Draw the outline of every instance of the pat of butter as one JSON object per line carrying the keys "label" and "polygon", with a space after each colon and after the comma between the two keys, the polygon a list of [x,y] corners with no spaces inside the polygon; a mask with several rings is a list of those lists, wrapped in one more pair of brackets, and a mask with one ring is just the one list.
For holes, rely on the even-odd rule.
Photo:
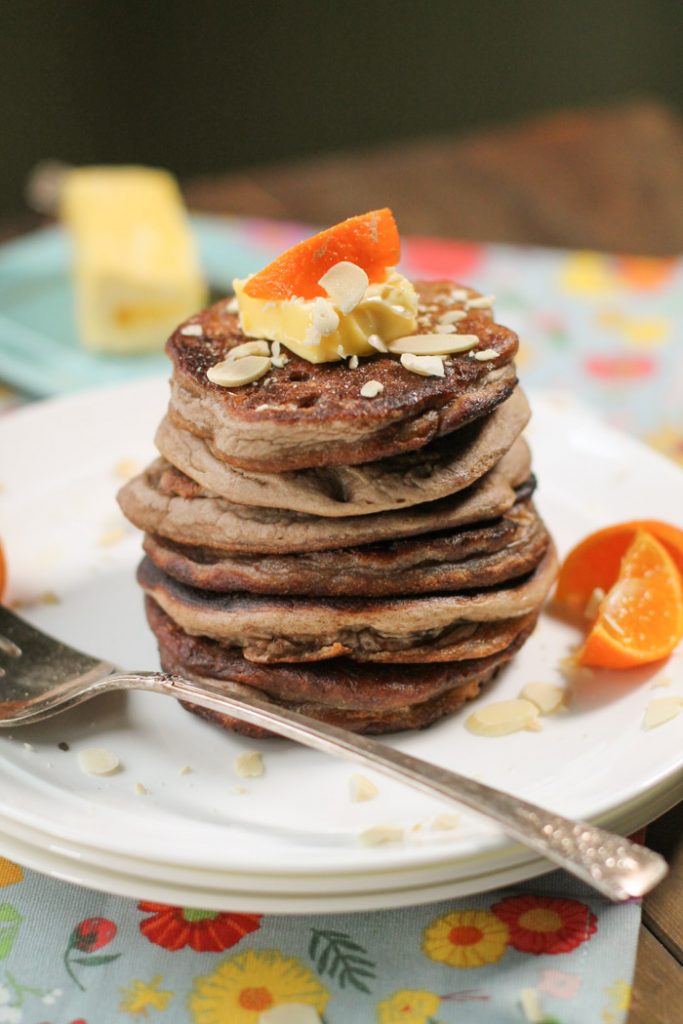
{"label": "pat of butter", "polygon": [[325,298],[272,301],[250,297],[244,293],[245,280],[234,279],[233,285],[239,306],[240,324],[245,335],[279,342],[301,357],[313,363],[336,361],[351,355],[372,355],[378,350],[367,339],[377,335],[384,343],[415,332],[418,299],[412,284],[396,270],[389,270],[385,282],[369,285],[359,303],[346,315]]}
{"label": "pat of butter", "polygon": [[60,199],[60,215],[73,238],[77,315],[82,344],[96,351],[119,353],[160,349],[177,324],[204,305],[207,295],[181,197],[174,178],[167,172],[150,168],[132,167],[89,167],[72,170],[65,176]]}

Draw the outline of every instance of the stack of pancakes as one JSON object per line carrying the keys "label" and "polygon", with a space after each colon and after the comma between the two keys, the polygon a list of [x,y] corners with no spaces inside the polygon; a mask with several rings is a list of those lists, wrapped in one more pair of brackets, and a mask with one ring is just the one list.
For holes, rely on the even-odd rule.
{"label": "stack of pancakes", "polygon": [[[515,373],[516,334],[494,322],[490,309],[473,292],[448,282],[419,283],[418,333],[437,333],[453,310],[463,311],[457,332],[479,336],[477,350],[447,356],[444,376],[421,376],[407,370],[394,354],[379,352],[353,367],[345,362],[314,364],[288,352],[286,362],[247,386],[227,388],[210,383],[206,372],[246,339],[230,304],[220,302],[178,328],[166,347],[173,365],[170,406],[155,439],[161,456],[124,488],[118,497],[125,515],[145,532],[143,561],[138,574],[165,671],[252,686],[277,703],[359,732],[379,733],[426,726],[461,706],[509,660],[531,634],[557,567],[552,542],[531,500],[534,487],[528,447],[520,436],[530,412]],[[226,728],[260,736],[262,731],[228,717],[192,707]],[[376,398],[361,397],[361,388],[371,380],[384,386]]]}

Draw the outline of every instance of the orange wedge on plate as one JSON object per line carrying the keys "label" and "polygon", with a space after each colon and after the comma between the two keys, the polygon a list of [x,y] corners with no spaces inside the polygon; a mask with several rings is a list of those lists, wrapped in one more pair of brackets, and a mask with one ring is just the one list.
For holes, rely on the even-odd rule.
{"label": "orange wedge on plate", "polygon": [[618,577],[622,559],[639,530],[645,530],[663,544],[683,576],[683,530],[664,522],[656,520],[637,520],[614,525],[594,532],[573,548],[563,562],[558,579],[555,599],[558,604],[576,613],[583,613],[595,589],[599,588],[607,592]]}
{"label": "orange wedge on plate", "polygon": [[350,218],[299,243],[281,255],[269,265],[249,279],[243,290],[249,297],[267,300],[285,300],[297,297],[310,299],[327,294],[317,282],[337,262],[348,261],[360,266],[366,273],[371,284],[384,281],[387,267],[394,267],[400,259],[400,241],[397,227],[391,210],[386,208]]}
{"label": "orange wedge on plate", "polygon": [[579,655],[580,665],[617,669],[633,667],[662,659],[671,653],[683,636],[683,586],[679,569],[664,545],[651,534],[640,529],[623,556],[617,578],[600,604],[597,618]]}

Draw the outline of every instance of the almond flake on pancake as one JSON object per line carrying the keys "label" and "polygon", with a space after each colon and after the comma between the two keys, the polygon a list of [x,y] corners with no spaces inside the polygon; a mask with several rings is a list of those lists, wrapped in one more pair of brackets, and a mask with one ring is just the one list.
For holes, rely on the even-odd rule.
{"label": "almond flake on pancake", "polygon": [[248,355],[240,359],[227,359],[207,369],[207,377],[212,383],[224,387],[238,387],[256,381],[266,374],[271,366],[271,359],[264,356]]}
{"label": "almond flake on pancake", "polygon": [[466,299],[465,304],[467,309],[484,309],[492,307],[495,301],[495,295],[490,294]]}
{"label": "almond flake on pancake", "polygon": [[480,343],[478,335],[449,335],[438,331],[434,333],[419,334],[406,336],[389,343],[389,350],[394,354],[408,353],[417,356],[453,354],[468,351]]}
{"label": "almond flake on pancake", "polygon": [[445,375],[443,360],[440,356],[426,355],[416,355],[412,353],[403,353],[400,360],[403,367],[410,372],[422,376],[433,376],[444,377]]}
{"label": "almond flake on pancake", "polygon": [[384,390],[384,386],[380,381],[372,380],[365,383],[360,390],[361,397],[370,398],[374,398]]}

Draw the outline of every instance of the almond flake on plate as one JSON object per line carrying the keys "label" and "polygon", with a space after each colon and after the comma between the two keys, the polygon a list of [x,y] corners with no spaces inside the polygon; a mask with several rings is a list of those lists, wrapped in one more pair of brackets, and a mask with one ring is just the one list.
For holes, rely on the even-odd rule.
{"label": "almond flake on plate", "polygon": [[368,398],[373,398],[384,391],[384,385],[380,382],[376,380],[370,380],[361,387],[360,392],[361,397]]}
{"label": "almond flake on plate", "polygon": [[468,351],[480,343],[479,337],[475,335],[447,335],[442,332],[426,334],[420,334],[405,336],[388,343],[389,351],[395,354],[408,353],[414,355],[443,355]]}
{"label": "almond flake on plate", "polygon": [[336,307],[344,314],[348,314],[357,306],[364,296],[369,284],[369,280],[365,271],[357,265],[348,261],[340,261],[334,265],[319,279],[318,283],[325,291]]}
{"label": "almond flake on plate", "polygon": [[489,737],[499,737],[523,730],[538,731],[540,724],[538,720],[539,710],[531,701],[523,699],[516,699],[496,702],[477,709],[466,719],[465,726],[471,732],[477,735]]}
{"label": "almond flake on plate", "polygon": [[520,698],[529,701],[535,705],[542,715],[551,715],[566,706],[568,692],[565,688],[551,684],[541,682],[535,683],[531,682],[525,685],[520,693]]}
{"label": "almond flake on plate", "polygon": [[271,360],[268,356],[248,355],[243,358],[229,359],[210,367],[207,371],[207,377],[214,384],[226,387],[235,387],[248,384],[259,379],[267,373],[271,366]]}
{"label": "almond flake on plate", "polygon": [[647,706],[643,720],[643,728],[649,730],[665,723],[673,719],[680,713],[683,708],[683,697],[670,697],[660,698],[651,700]]}
{"label": "almond flake on plate", "polygon": [[140,782],[136,782],[134,785],[134,791],[135,795],[140,796],[148,795],[148,791],[146,787]]}
{"label": "almond flake on plate", "polygon": [[445,377],[445,371],[442,358],[438,356],[430,356],[426,355],[422,356],[409,353],[405,353],[401,355],[401,364],[407,370],[415,374],[423,376],[432,376]]}
{"label": "almond flake on plate", "polygon": [[398,826],[390,825],[378,825],[361,832],[358,838],[361,845],[366,846],[373,846],[404,841],[404,829]]}
{"label": "almond flake on plate", "polygon": [[86,774],[99,775],[105,775],[114,773],[120,768],[120,761],[117,755],[112,752],[100,747],[92,747],[79,752],[77,756],[80,769]]}
{"label": "almond flake on plate", "polygon": [[350,779],[351,798],[353,802],[365,802],[375,798],[379,792],[377,786],[369,779],[359,773],[353,773]]}
{"label": "almond flake on plate", "polygon": [[460,819],[459,815],[453,814],[443,813],[434,818],[431,824],[431,830],[436,831],[450,831],[455,829],[459,826]]}
{"label": "almond flake on plate", "polygon": [[235,768],[238,776],[242,778],[259,777],[263,775],[265,771],[262,755],[259,751],[243,751],[235,760]]}
{"label": "almond flake on plate", "polygon": [[125,482],[129,480],[139,472],[141,467],[140,463],[136,460],[129,458],[122,458],[114,465],[114,475],[119,479]]}

